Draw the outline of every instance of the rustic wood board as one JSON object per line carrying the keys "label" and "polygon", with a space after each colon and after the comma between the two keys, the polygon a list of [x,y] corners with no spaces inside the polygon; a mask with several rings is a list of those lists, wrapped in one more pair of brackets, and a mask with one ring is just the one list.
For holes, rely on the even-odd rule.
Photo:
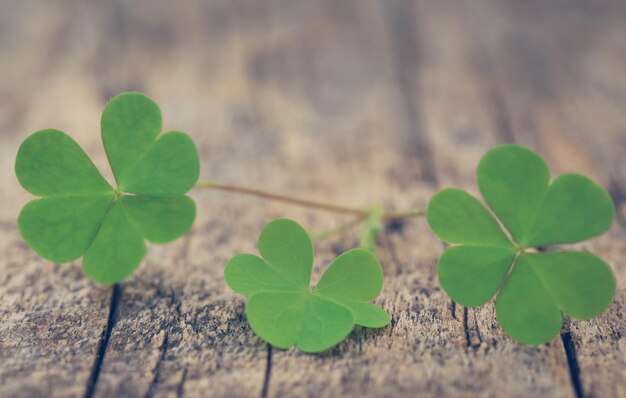
{"label": "rustic wood board", "polygon": [[[0,3],[0,304],[0,396],[312,396],[583,396],[626,397],[626,184],[626,4],[619,1],[428,1],[420,0],[212,1],[120,0],[103,2],[6,0]],[[188,131],[198,143],[202,159],[202,177],[357,206],[379,202],[391,210],[424,207],[435,190],[453,185],[477,192],[474,170],[481,155],[494,144],[517,141],[543,153],[555,173],[573,171],[587,173],[609,188],[618,207],[618,222],[609,233],[580,247],[600,253],[611,264],[618,280],[617,296],[607,312],[591,322],[567,322],[560,338],[540,347],[521,347],[499,329],[492,304],[473,310],[456,305],[442,292],[436,277],[436,260],[444,248],[422,219],[389,224],[379,242],[379,256],[386,275],[384,290],[377,302],[393,314],[391,326],[380,330],[356,329],[344,343],[319,356],[271,349],[251,332],[243,312],[244,300],[226,287],[222,270],[230,255],[254,251],[258,232],[272,217],[291,217],[313,230],[337,226],[346,218],[217,192],[194,192],[199,214],[191,234],[173,244],[152,247],[139,272],[116,288],[99,287],[83,277],[79,262],[57,266],[37,257],[21,240],[14,223],[20,208],[29,198],[14,179],[13,163],[19,143],[31,132],[44,127],[58,127],[74,136],[108,178],[112,178],[99,137],[99,116],[106,99],[125,90],[140,90],[151,96],[162,106],[165,128]],[[355,232],[316,244],[315,281],[335,255],[358,244]]]}

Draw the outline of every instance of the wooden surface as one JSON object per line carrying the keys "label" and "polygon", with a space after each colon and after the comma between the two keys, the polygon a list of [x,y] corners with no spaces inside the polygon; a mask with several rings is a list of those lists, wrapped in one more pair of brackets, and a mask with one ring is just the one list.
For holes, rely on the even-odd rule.
{"label": "wooden surface", "polygon": [[[51,1],[1,0],[0,5],[0,349],[0,397],[36,396],[297,397],[385,396],[626,397],[626,99],[626,4],[622,1],[547,0],[519,1],[328,0],[206,1]],[[313,230],[334,227],[346,218],[223,193],[195,191],[199,216],[191,233],[173,244],[152,246],[139,272],[115,289],[97,286],[83,276],[79,262],[57,266],[37,257],[22,241],[15,226],[18,211],[29,198],[14,178],[13,163],[19,143],[31,132],[48,126],[65,130],[81,144],[107,177],[111,177],[99,136],[99,114],[110,96],[125,90],[142,90],[161,104],[165,128],[187,131],[194,137],[201,153],[203,178],[359,206],[381,201],[390,211],[424,207],[434,191],[451,184],[477,193],[474,171],[481,154],[497,143],[519,142],[544,154],[554,173],[585,172],[610,189],[619,211],[618,221],[608,234],[579,246],[597,253],[611,264],[619,283],[614,302],[602,317],[588,322],[567,322],[560,337],[541,347],[522,347],[503,334],[495,319],[493,303],[473,310],[453,304],[436,279],[436,262],[444,247],[421,219],[388,225],[378,245],[386,279],[379,303],[393,315],[392,325],[380,330],[357,329],[337,347],[319,356],[270,349],[251,332],[244,315],[244,300],[225,286],[222,267],[233,254],[253,251],[261,226],[276,216],[292,217]],[[358,244],[355,232],[340,238],[316,243],[315,281],[335,255]]]}

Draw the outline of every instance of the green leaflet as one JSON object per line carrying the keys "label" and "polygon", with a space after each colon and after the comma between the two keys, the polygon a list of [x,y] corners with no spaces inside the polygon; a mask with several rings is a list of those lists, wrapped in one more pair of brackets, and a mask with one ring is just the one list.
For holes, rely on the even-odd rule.
{"label": "green leaflet", "polygon": [[496,301],[496,308],[497,318],[504,331],[519,342],[530,345],[540,344],[549,341],[559,333],[563,321],[557,305],[552,298],[547,287],[543,285],[539,277],[525,261],[521,260],[514,268],[508,280],[504,285]]}
{"label": "green leaflet", "polygon": [[19,230],[26,242],[41,256],[55,262],[70,262],[84,255],[83,264],[85,272],[94,281],[105,284],[113,284],[129,276],[138,267],[146,252],[145,239],[160,244],[176,239],[188,231],[195,217],[195,203],[183,194],[195,184],[199,173],[199,161],[196,147],[188,136],[179,132],[169,132],[158,138],[161,128],[161,116],[157,105],[144,95],[137,93],[125,93],[113,98],[106,106],[102,116],[102,136],[106,151],[118,185],[117,189],[112,188],[101,175],[86,154],[73,139],[61,131],[50,129],[34,133],[23,142],[16,158],[15,169],[18,180],[25,189],[42,198],[31,201],[23,208],[18,220]]}
{"label": "green leaflet", "polygon": [[113,200],[114,194],[107,194],[75,196],[60,196],[46,197],[34,200],[25,205],[18,218],[18,226],[21,234],[34,250],[41,256],[55,262],[70,262],[82,256],[92,243]]}
{"label": "green leaflet", "polygon": [[154,243],[165,243],[177,239],[186,233],[191,227],[195,218],[196,210],[193,200],[187,196],[182,195],[164,198],[129,195],[121,197],[120,201],[124,204],[125,211],[131,223],[146,239]]}
{"label": "green leaflet", "polygon": [[376,258],[370,251],[363,249],[354,249],[342,254],[329,266],[314,290],[309,289],[313,257],[312,243],[305,230],[292,220],[278,219],[269,223],[262,231],[259,240],[259,248],[262,258],[251,254],[241,254],[233,257],[228,263],[224,272],[226,282],[234,291],[250,297],[246,306],[246,314],[251,327],[260,337],[279,348],[297,347],[304,352],[321,352],[335,345],[345,338],[356,324],[371,327],[383,327],[391,321],[389,314],[369,302],[379,295],[382,287],[383,275],[382,269]]}
{"label": "green leaflet", "polygon": [[25,139],[19,148],[15,166],[16,175],[21,185],[32,194],[39,196],[62,196],[100,194],[114,193],[113,189],[101,175],[88,157],[80,147],[71,137],[60,131],[52,129],[46,129],[34,133]]}
{"label": "green leaflet", "polygon": [[513,249],[472,246],[454,246],[445,251],[439,260],[438,269],[439,280],[448,294],[455,302],[467,306],[476,306],[483,305],[495,295],[517,254]]}
{"label": "green leaflet", "polygon": [[429,225],[434,232],[445,241],[452,243],[461,243],[474,246],[507,248],[513,246],[507,238],[493,217],[480,202],[464,191],[456,189],[444,189],[436,194],[431,200],[427,209]]}
{"label": "green leaflet", "polygon": [[388,313],[377,307],[368,303],[379,295],[382,288],[383,276],[383,271],[375,256],[370,251],[362,249],[352,249],[337,257],[325,272],[313,292],[332,299],[351,309],[354,315],[355,323],[362,326],[371,327],[383,327],[391,321]]}
{"label": "green leaflet", "polygon": [[92,280],[104,284],[112,284],[124,279],[132,274],[146,254],[146,247],[143,237],[131,223],[124,208],[123,202],[117,201],[106,215],[98,234],[88,250],[84,255],[83,264],[84,271]]}
{"label": "green leaflet", "polygon": [[306,289],[309,287],[313,261],[313,250],[311,241],[306,231],[299,225],[293,221],[285,219],[280,219],[269,223],[261,232],[258,243],[259,252],[273,270],[299,288]]}
{"label": "green leaflet", "polygon": [[608,193],[589,179],[583,176],[574,174],[566,174],[556,179],[548,189],[535,218],[535,223],[524,242],[526,246],[534,247],[539,246],[579,242],[601,234],[611,227],[615,214],[615,207]]}
{"label": "green leaflet", "polygon": [[382,288],[383,276],[383,272],[377,259],[369,251],[361,249],[352,249],[342,254],[335,259],[323,275],[315,288],[314,292],[331,298],[340,298],[366,302],[374,299],[380,292]]}
{"label": "green leaflet", "polygon": [[319,352],[331,347],[345,338],[354,327],[353,315],[349,309],[330,300],[304,292],[290,292],[272,291],[270,292],[260,292],[251,296],[246,306],[246,315],[255,333],[276,347],[284,349],[294,346],[305,352]]}
{"label": "green leaflet", "polygon": [[101,123],[102,139],[109,161],[118,185],[123,185],[125,172],[141,157],[149,150],[160,133],[162,128],[162,119],[160,110],[157,104],[145,96],[139,93],[125,93],[115,97],[109,101],[102,114]]}
{"label": "green leaflet", "polygon": [[224,276],[227,283],[234,291],[244,295],[249,296],[257,292],[266,291],[288,291],[301,292],[303,288],[274,270],[265,260],[255,255],[249,254],[240,254],[231,258],[227,264],[224,272]]}
{"label": "green leaflet", "polygon": [[518,261],[528,264],[538,276],[545,288],[550,291],[553,299],[564,313],[576,319],[586,320],[600,315],[611,302],[615,289],[615,279],[609,266],[596,256],[583,252],[562,251],[536,254],[523,254]]}
{"label": "green leaflet", "polygon": [[539,155],[527,148],[516,145],[502,145],[487,152],[480,161],[477,172],[478,183],[482,194],[490,207],[505,225],[516,241],[524,240],[535,218],[537,210],[548,187],[550,176],[548,167],[543,159]]}
{"label": "green leaflet", "polygon": [[180,132],[168,132],[159,138],[126,172],[119,188],[123,191],[143,195],[165,197],[183,194],[192,188],[198,179],[199,175],[199,162],[194,144],[190,137]]}
{"label": "green leaflet", "polygon": [[561,311],[573,318],[584,320],[600,315],[611,301],[615,290],[615,280],[609,267],[600,259],[590,254],[581,252],[552,252],[536,254],[523,254],[519,258],[511,276],[498,297],[496,306],[497,316],[504,330],[518,341],[527,344],[540,344],[553,338],[559,331],[562,324]]}
{"label": "green leaflet", "polygon": [[615,290],[615,282],[610,269],[604,262],[591,254],[579,252],[551,252],[531,254],[529,249],[547,245],[579,242],[605,232],[612,224],[615,213],[614,206],[607,192],[586,177],[574,174],[563,175],[550,184],[548,168],[541,157],[527,148],[515,145],[503,145],[493,149],[484,156],[478,168],[478,180],[481,191],[491,209],[511,235],[512,241],[508,239],[491,214],[480,202],[463,191],[447,188],[434,196],[429,205],[427,217],[432,230],[444,241],[458,245],[447,249],[439,260],[438,271],[441,284],[451,298],[462,305],[471,306],[482,305],[496,294],[497,317],[505,332],[524,344],[539,344],[549,341],[560,331],[563,313],[577,319],[588,319],[598,315],[610,304]]}

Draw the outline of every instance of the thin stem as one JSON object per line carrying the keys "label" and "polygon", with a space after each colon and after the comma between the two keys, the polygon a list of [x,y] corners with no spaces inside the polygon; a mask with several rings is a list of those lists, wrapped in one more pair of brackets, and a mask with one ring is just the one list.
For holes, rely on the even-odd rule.
{"label": "thin stem", "polygon": [[322,240],[341,235],[347,232],[361,223],[364,219],[364,217],[357,217],[345,223],[341,224],[334,228],[328,230],[318,231],[314,231],[310,233],[310,234],[313,239]]}
{"label": "thin stem", "polygon": [[[209,181],[199,181],[195,184],[197,188],[210,189],[243,194],[305,207],[343,214],[350,214],[362,217],[366,217],[369,213],[368,209],[337,205],[336,204],[307,200],[287,195],[278,194],[262,190],[231,184],[226,184]],[[425,210],[412,210],[404,212],[391,212],[382,214],[382,218],[386,220],[392,220],[416,217],[424,216],[426,214]]]}

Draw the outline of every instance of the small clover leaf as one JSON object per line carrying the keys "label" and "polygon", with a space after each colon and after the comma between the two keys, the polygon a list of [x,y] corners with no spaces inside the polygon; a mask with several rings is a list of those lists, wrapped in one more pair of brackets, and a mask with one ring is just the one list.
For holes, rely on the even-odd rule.
{"label": "small clover leaf", "polygon": [[[447,249],[439,260],[438,273],[443,288],[454,301],[465,306],[480,306],[496,295],[496,315],[504,331],[518,341],[531,345],[547,342],[559,333],[562,326],[562,313],[576,319],[590,319],[602,313],[611,302],[615,289],[615,280],[609,266],[590,253],[571,251],[539,251],[543,246],[579,242],[601,234],[611,227],[615,214],[613,202],[605,190],[584,176],[573,174],[562,175],[550,184],[550,173],[544,160],[533,151],[519,145],[502,145],[491,150],[481,160],[477,173],[480,190],[495,217],[479,201],[464,191],[456,189],[445,189],[436,194],[429,203],[427,214],[430,227],[442,240],[455,245]],[[511,238],[502,230],[496,216],[509,233]]]}
{"label": "small clover leaf", "polygon": [[249,254],[241,254],[234,257],[227,264],[224,274],[227,284],[235,291],[249,297],[246,307],[246,313],[249,323],[256,334],[276,347],[284,349],[296,346],[302,351],[311,353],[324,351],[342,341],[356,325],[371,327],[383,327],[389,323],[390,317],[388,313],[369,302],[379,295],[383,281],[383,271],[377,259],[370,251],[363,249],[352,249],[337,257],[323,275],[314,290],[309,288],[313,261],[313,251],[310,237],[304,229],[295,222],[287,219],[278,219],[269,223],[261,233],[258,244],[261,257]]}
{"label": "small clover leaf", "polygon": [[199,176],[199,158],[194,142],[182,132],[169,132],[161,135],[161,114],[157,105],[147,97],[138,93],[124,93],[115,97],[106,105],[101,122],[103,143],[117,183],[115,189],[105,180],[79,145],[65,133],[52,129],[38,131],[27,138],[20,147],[16,160],[15,169],[18,180],[27,191],[41,197],[26,204],[19,215],[18,224],[21,235],[40,256],[55,262],[69,262],[83,256],[83,269],[92,280],[105,284],[113,284],[131,275],[146,254],[145,240],[156,243],[164,243],[178,238],[189,230],[195,217],[195,203],[184,194],[193,187]]}

